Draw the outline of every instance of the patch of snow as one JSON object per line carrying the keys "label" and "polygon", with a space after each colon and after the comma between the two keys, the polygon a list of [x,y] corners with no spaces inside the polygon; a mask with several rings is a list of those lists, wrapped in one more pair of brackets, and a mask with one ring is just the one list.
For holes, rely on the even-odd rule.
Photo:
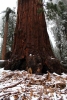
{"label": "patch of snow", "polygon": [[29,56],[32,56],[32,54],[29,54]]}
{"label": "patch of snow", "polygon": [[5,62],[5,60],[0,60],[0,62]]}
{"label": "patch of snow", "polygon": [[52,60],[56,59],[52,57],[51,57]]}

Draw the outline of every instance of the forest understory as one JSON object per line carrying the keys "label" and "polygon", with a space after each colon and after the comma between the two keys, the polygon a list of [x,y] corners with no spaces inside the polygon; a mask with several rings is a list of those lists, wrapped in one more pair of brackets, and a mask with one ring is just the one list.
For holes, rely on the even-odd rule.
{"label": "forest understory", "polygon": [[2,68],[0,70],[0,100],[67,100],[67,74],[63,73],[61,75],[54,73],[47,72],[46,74],[41,75],[31,74],[26,71],[22,70],[24,71],[20,71],[16,70],[15,71],[5,70]]}

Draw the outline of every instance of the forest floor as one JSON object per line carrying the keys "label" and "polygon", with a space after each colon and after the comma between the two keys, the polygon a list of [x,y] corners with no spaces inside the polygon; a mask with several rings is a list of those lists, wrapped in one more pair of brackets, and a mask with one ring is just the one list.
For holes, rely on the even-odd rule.
{"label": "forest floor", "polygon": [[55,73],[51,73],[47,72],[47,74],[40,75],[30,74],[26,71],[22,70],[24,71],[19,71],[15,70],[17,71],[4,70],[2,67],[0,70],[0,100],[67,100],[67,74],[63,73],[60,75],[59,75]]}

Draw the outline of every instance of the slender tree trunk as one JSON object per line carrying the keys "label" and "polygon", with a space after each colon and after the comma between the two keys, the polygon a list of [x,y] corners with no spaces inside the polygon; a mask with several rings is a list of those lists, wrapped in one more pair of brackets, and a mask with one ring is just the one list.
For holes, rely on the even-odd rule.
{"label": "slender tree trunk", "polygon": [[6,19],[4,31],[3,43],[2,50],[2,60],[4,60],[5,59],[6,49],[7,40],[8,28],[9,14],[12,12],[14,13],[11,9],[7,7],[7,10],[5,15]]}
{"label": "slender tree trunk", "polygon": [[8,28],[8,22],[7,20],[5,24],[4,35],[3,39],[2,52],[2,60],[4,60],[5,59],[6,49],[7,38]]}
{"label": "slender tree trunk", "polygon": [[[48,69],[50,72],[54,72],[52,71],[59,73],[61,72],[61,66],[58,60],[55,58],[51,48],[51,45],[50,44],[48,35],[46,25],[44,14],[43,12],[39,14],[37,13],[40,7],[41,8],[42,8],[42,4],[39,4],[39,0],[18,0],[18,9],[17,14],[18,12],[17,20],[16,29],[15,29],[13,49],[12,56],[10,60],[10,63],[4,67],[6,68],[4,69],[12,69],[10,70],[22,69],[20,70],[26,69],[31,73],[36,73],[41,74],[39,73],[46,72]],[[57,70],[58,68],[59,66],[59,70]]]}

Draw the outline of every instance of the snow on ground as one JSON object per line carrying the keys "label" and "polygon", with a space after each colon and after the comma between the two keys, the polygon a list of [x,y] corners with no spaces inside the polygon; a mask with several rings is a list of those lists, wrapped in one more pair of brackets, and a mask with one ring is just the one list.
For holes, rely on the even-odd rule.
{"label": "snow on ground", "polygon": [[60,75],[59,75],[55,73],[49,73],[49,72],[46,74],[40,75],[30,74],[26,71],[12,71],[8,70],[0,69],[0,100],[67,100],[67,74],[63,73]]}

